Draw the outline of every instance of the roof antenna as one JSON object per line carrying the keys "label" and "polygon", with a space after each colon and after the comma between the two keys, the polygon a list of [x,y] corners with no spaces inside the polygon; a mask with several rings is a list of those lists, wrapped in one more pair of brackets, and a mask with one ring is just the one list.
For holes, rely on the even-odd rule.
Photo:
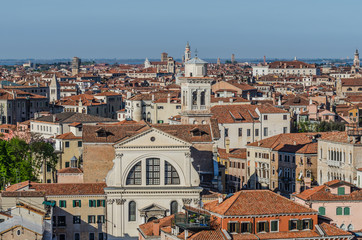
{"label": "roof antenna", "polygon": [[199,57],[198,56],[198,52],[196,48],[195,50],[195,58]]}

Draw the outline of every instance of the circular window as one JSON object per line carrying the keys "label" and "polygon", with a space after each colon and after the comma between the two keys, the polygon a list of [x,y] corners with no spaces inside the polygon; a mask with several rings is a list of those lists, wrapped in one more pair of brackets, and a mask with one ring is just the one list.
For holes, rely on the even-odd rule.
{"label": "circular window", "polygon": [[17,230],[17,235],[20,236],[21,235],[21,231],[19,230]]}
{"label": "circular window", "polygon": [[155,141],[155,137],[151,137],[150,139],[153,143]]}

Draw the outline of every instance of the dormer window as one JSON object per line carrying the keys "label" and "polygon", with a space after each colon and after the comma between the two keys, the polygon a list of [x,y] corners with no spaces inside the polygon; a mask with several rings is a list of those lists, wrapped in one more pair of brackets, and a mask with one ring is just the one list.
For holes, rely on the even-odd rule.
{"label": "dormer window", "polygon": [[345,188],[343,187],[338,187],[338,195],[345,195]]}
{"label": "dormer window", "polygon": [[102,128],[96,131],[97,137],[107,137],[107,132],[103,129]]}

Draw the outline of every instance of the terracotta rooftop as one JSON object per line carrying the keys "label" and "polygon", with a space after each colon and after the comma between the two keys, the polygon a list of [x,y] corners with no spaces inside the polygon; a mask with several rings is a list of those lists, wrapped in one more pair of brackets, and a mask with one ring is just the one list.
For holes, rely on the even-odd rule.
{"label": "terracotta rooftop", "polygon": [[261,215],[284,214],[293,214],[304,213],[317,214],[317,211],[294,202],[284,197],[269,190],[243,190],[233,194],[233,196],[225,199],[220,203],[216,200],[205,204],[203,208],[211,212],[226,216]]}

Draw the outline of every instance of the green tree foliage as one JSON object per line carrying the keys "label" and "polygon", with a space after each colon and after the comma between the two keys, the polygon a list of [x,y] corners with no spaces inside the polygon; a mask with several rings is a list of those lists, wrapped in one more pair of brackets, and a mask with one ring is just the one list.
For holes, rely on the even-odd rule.
{"label": "green tree foliage", "polygon": [[323,121],[316,123],[312,123],[308,121],[300,121],[297,126],[298,132],[319,132],[338,131],[344,131],[345,129],[345,124],[340,122],[329,122]]}
{"label": "green tree foliage", "polygon": [[23,181],[29,180],[36,181],[40,171],[41,167],[45,164],[49,165],[54,171],[56,166],[58,158],[51,143],[48,143],[38,139],[38,140],[27,143],[23,140],[18,138],[14,138],[8,141],[4,140],[0,140],[0,182],[2,187],[6,184],[12,184]]}

